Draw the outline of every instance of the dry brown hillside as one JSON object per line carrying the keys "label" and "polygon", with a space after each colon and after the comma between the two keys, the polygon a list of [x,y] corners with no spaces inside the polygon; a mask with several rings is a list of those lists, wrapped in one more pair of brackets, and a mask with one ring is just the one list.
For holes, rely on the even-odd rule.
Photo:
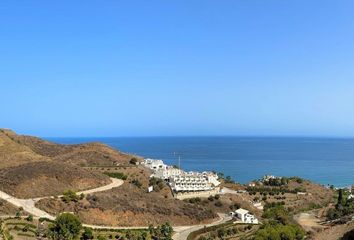
{"label": "dry brown hillside", "polygon": [[34,153],[30,148],[20,143],[13,138],[14,133],[8,130],[0,130],[0,169],[13,166],[16,166],[30,162],[49,161],[47,157]]}
{"label": "dry brown hillside", "polygon": [[4,129],[0,129],[0,190],[16,196],[25,198],[60,194],[65,190],[71,189],[75,190],[79,190],[97,187],[109,183],[109,178],[101,173],[95,173],[86,169],[81,166],[115,166],[121,164],[126,164],[133,156],[119,152],[106,145],[98,143],[94,143],[70,145],[57,144],[34,137],[18,135],[10,130]]}
{"label": "dry brown hillside", "polygon": [[146,226],[150,224],[161,224],[165,222],[169,222],[175,225],[186,225],[191,224],[206,223],[217,217],[214,211],[204,206],[199,206],[172,198],[171,192],[168,186],[164,184],[156,191],[147,194],[147,189],[149,182],[150,171],[142,166],[137,166],[128,168],[120,167],[117,171],[124,173],[128,177],[121,187],[87,196],[82,201],[66,203],[61,199],[47,198],[38,202],[37,206],[42,209],[50,213],[55,214],[62,212],[75,212],[84,223],[100,225],[119,226]]}
{"label": "dry brown hillside", "polygon": [[96,187],[107,184],[110,182],[108,178],[102,174],[94,173],[77,166],[73,166],[72,164],[51,162],[33,162],[14,167],[6,168],[0,170],[0,189],[8,194],[22,198],[28,198],[44,196],[59,195],[63,193],[63,191],[70,189],[76,191]]}
{"label": "dry brown hillside", "polygon": [[18,208],[13,205],[9,203],[4,200],[0,199],[0,216],[15,215],[18,210]]}
{"label": "dry brown hillside", "polygon": [[50,158],[57,161],[67,162],[82,166],[111,166],[129,162],[129,160],[134,156],[120,152],[104,144],[100,143],[72,144],[74,145],[57,144],[36,137],[19,135],[9,130],[0,130],[0,140],[2,135],[12,140],[12,142],[44,158]]}
{"label": "dry brown hillside", "polygon": [[38,206],[53,214],[65,211],[76,212],[85,223],[128,226],[145,226],[151,223],[156,224],[168,222],[178,225],[205,223],[209,222],[217,216],[215,212],[203,206],[198,206],[182,201],[174,199],[168,186],[162,182],[156,184],[154,192],[147,194],[147,189],[150,183],[149,177],[152,173],[148,169],[138,165],[128,164],[134,156],[119,152],[103,144],[97,143],[70,145],[57,144],[33,137],[18,135],[8,130],[0,130],[0,190],[21,198],[27,198],[56,195],[60,195],[66,190],[80,190],[92,188],[107,184],[110,179],[103,173],[121,173],[127,176],[124,184],[117,188],[87,196],[78,202],[64,202],[59,198],[46,198],[38,202]]}

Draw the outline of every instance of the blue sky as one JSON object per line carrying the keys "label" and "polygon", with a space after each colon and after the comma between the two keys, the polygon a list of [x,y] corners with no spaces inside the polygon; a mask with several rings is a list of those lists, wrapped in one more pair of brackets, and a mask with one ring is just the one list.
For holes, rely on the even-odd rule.
{"label": "blue sky", "polygon": [[147,136],[173,135],[243,135],[354,136],[354,1],[307,1],[251,1],[211,1],[207,0],[193,1],[11,1],[0,2],[0,77],[1,85],[0,104],[1,108],[0,127],[13,129],[20,133],[44,136]]}

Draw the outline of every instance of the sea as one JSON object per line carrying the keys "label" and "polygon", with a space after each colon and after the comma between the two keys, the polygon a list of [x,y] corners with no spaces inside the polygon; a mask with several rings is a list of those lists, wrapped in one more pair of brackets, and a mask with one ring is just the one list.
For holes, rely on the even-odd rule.
{"label": "sea", "polygon": [[325,185],[333,185],[337,187],[343,187],[354,185],[354,139],[322,138],[278,137],[114,137],[112,138],[46,138],[51,141],[66,144],[73,144],[91,142],[102,142],[121,151],[139,155],[145,158],[161,159],[169,165],[179,165],[183,169],[189,171],[211,171],[222,172],[226,176],[231,176],[236,182],[245,183],[258,179],[267,174],[279,176],[298,176]]}

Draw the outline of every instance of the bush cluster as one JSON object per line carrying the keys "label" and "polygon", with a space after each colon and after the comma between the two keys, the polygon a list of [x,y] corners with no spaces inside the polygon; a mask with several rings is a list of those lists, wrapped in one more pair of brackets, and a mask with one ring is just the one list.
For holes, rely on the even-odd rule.
{"label": "bush cluster", "polygon": [[112,178],[115,178],[125,180],[127,179],[127,176],[124,174],[120,172],[104,172],[104,174]]}

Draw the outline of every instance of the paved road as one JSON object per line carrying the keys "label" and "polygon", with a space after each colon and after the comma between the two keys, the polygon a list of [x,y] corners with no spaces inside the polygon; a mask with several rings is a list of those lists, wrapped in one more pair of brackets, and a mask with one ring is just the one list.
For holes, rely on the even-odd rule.
{"label": "paved road", "polygon": [[216,221],[210,224],[204,225],[183,226],[172,227],[176,233],[172,236],[173,240],[186,240],[189,234],[202,228],[207,227],[213,226],[224,223],[232,219],[231,217],[226,214],[217,214],[219,215],[219,219]]}
{"label": "paved road", "polygon": [[[37,198],[31,199],[20,199],[7,194],[7,193],[0,191],[0,198],[5,200],[14,205],[18,207],[21,207],[27,212],[35,217],[44,217],[52,220],[56,218],[47,213],[46,212],[35,207],[35,203],[40,200],[46,198],[46,197]],[[109,190],[113,188],[121,186],[124,182],[124,181],[119,179],[113,178],[111,178],[111,183],[107,185],[100,187],[92,189],[79,192],[78,194],[84,193],[85,194],[90,194],[103,191]]]}

